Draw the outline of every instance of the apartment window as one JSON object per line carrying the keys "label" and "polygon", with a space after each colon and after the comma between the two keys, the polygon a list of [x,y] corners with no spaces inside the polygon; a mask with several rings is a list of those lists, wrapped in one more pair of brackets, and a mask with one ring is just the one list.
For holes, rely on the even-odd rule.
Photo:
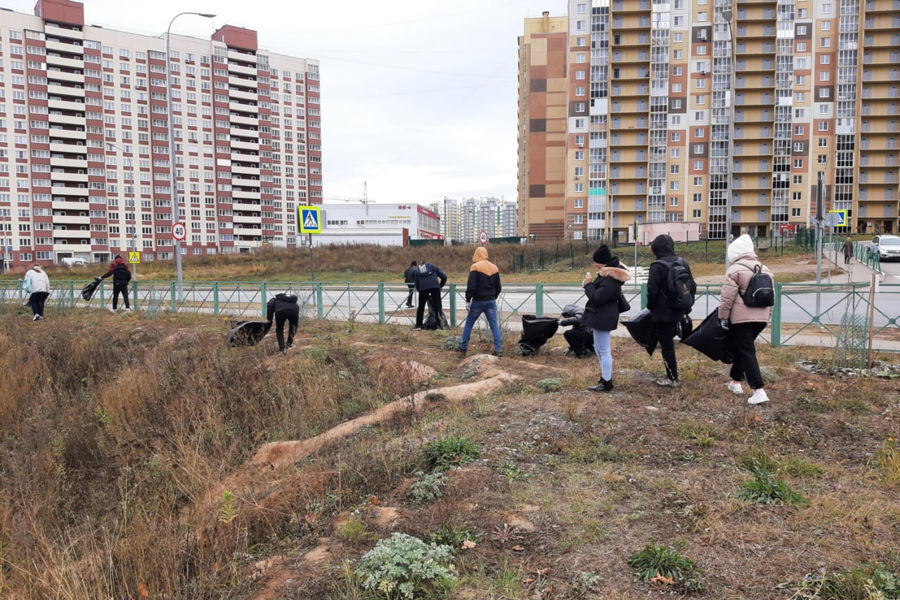
{"label": "apartment window", "polygon": [[583,86],[579,86],[575,88],[575,95],[578,96],[585,96],[586,90],[587,89]]}
{"label": "apartment window", "polygon": [[[703,182],[703,178],[699,176],[695,176],[692,181],[694,186],[702,186]],[[697,162],[702,165],[702,161],[696,161],[695,164],[696,166]]]}
{"label": "apartment window", "polygon": [[678,148],[674,148],[670,149],[670,157],[673,158],[679,158],[680,156],[680,149]]}
{"label": "apartment window", "polygon": [[671,135],[671,141],[674,142],[680,142],[681,138],[681,133],[679,132],[672,132]]}
{"label": "apartment window", "polygon": [[585,63],[586,61],[586,57],[585,53],[576,53],[576,63]]}
{"label": "apartment window", "polygon": [[576,80],[584,80],[586,71],[584,70],[576,70]]}
{"label": "apartment window", "polygon": [[576,193],[582,193],[584,190],[584,184],[582,183],[575,183],[573,188]]}
{"label": "apartment window", "polygon": [[797,42],[796,47],[797,52],[806,52],[807,50],[807,46],[806,42]]}
{"label": "apartment window", "polygon": [[698,203],[702,202],[702,193],[694,193],[692,196],[692,200],[694,203]]}
{"label": "apartment window", "polygon": [[683,42],[683,33],[678,32],[680,33],[674,33],[673,36],[673,43],[679,43]]}
{"label": "apartment window", "polygon": [[819,74],[819,79],[821,82],[825,82],[830,81],[830,72],[828,71],[821,71]]}
{"label": "apartment window", "polygon": [[576,46],[581,47],[587,46],[586,45],[586,37],[581,36],[576,38]]}
{"label": "apartment window", "polygon": [[819,137],[817,143],[819,148],[827,147],[828,143],[828,142],[827,138],[825,138]]}
{"label": "apartment window", "polygon": [[680,204],[679,203],[678,197],[672,196],[674,197],[670,197],[669,201],[669,205],[672,207],[676,207]]}
{"label": "apartment window", "polygon": [[824,65],[829,64],[830,64],[830,55],[828,54],[824,54],[820,55],[820,64]]}
{"label": "apartment window", "polygon": [[799,208],[792,208],[791,211],[791,217],[793,218],[797,218],[801,216],[801,209]]}
{"label": "apartment window", "polygon": [[806,93],[804,92],[798,92],[794,93],[795,101],[799,103],[805,102],[805,97]]}
{"label": "apartment window", "polygon": [[582,209],[584,206],[584,199],[582,198],[576,198],[574,201],[574,208],[577,209]]}
{"label": "apartment window", "polygon": [[682,84],[680,83],[673,83],[672,86],[672,92],[674,93],[678,93],[682,91]]}
{"label": "apartment window", "polygon": [[581,129],[585,127],[585,119],[583,118],[576,118],[574,124],[575,128],[577,129]]}
{"label": "apartment window", "polygon": [[576,225],[580,225],[583,224],[583,215],[577,214],[579,215],[574,215],[573,223]]}
{"label": "apartment window", "polygon": [[802,200],[802,192],[798,191],[794,191],[793,193],[792,191],[792,201],[798,202]]}
{"label": "apartment window", "polygon": [[683,73],[683,66],[674,66],[672,69],[672,75],[675,76],[681,76]]}
{"label": "apartment window", "polygon": [[803,183],[803,176],[801,175],[794,175],[793,178],[793,184],[796,185],[802,185]]}
{"label": "apartment window", "polygon": [[817,163],[820,164],[826,164],[827,162],[827,156],[823,154],[819,154],[818,156],[817,154]]}
{"label": "apartment window", "polygon": [[[703,127],[694,128],[694,137],[700,139],[705,138],[705,130]],[[695,112],[695,119],[701,120],[704,115],[704,112]]]}
{"label": "apartment window", "polygon": [[579,150],[575,152],[575,160],[579,161],[584,159],[584,152],[583,150]]}
{"label": "apartment window", "polygon": [[670,174],[678,174],[680,171],[680,165],[676,164],[672,164],[674,165],[670,165]]}
{"label": "apartment window", "polygon": [[[830,20],[824,20],[820,22],[821,29],[824,31],[830,31],[832,24]],[[830,3],[826,4],[823,4],[821,8],[823,14],[830,14],[832,5]],[[826,13],[826,7],[828,7],[828,11]]]}
{"label": "apartment window", "polygon": [[693,167],[695,171],[699,171],[703,169],[704,165],[702,160],[695,160],[693,164],[694,165]]}
{"label": "apartment window", "polygon": [[679,186],[679,181],[675,180],[669,182],[669,189],[673,191],[675,191],[679,190],[680,184]]}
{"label": "apartment window", "polygon": [[[678,60],[683,60],[683,56],[684,54],[683,50],[679,49],[673,51],[673,59]],[[679,18],[681,17],[676,17],[676,22]]]}
{"label": "apartment window", "polygon": [[577,146],[582,147],[583,147],[585,139],[584,135],[576,135],[575,138],[575,142]]}
{"label": "apartment window", "polygon": [[[802,36],[808,35],[807,34],[808,29],[806,25],[798,25],[797,28],[797,35]],[[798,17],[801,18],[806,18],[804,17],[799,17],[799,12],[805,12],[806,9],[800,9],[800,11],[798,11]]]}
{"label": "apartment window", "polygon": [[793,167],[795,168],[802,169],[803,167],[803,159],[794,159],[793,163]]}
{"label": "apartment window", "polygon": [[805,127],[802,125],[798,125],[794,127],[794,135],[804,135],[805,131]]}
{"label": "apartment window", "polygon": [[576,103],[575,108],[576,112],[582,113],[586,111],[586,104],[583,102],[580,102]]}
{"label": "apartment window", "polygon": [[704,150],[704,146],[701,144],[695,144],[694,146],[694,150],[695,154],[702,154]]}
{"label": "apartment window", "polygon": [[797,18],[800,19],[804,19],[808,18],[808,9],[804,8],[799,8],[797,11]]}
{"label": "apartment window", "polygon": [[700,209],[694,209],[692,212],[692,218],[696,219],[700,219],[702,216],[702,210]]}

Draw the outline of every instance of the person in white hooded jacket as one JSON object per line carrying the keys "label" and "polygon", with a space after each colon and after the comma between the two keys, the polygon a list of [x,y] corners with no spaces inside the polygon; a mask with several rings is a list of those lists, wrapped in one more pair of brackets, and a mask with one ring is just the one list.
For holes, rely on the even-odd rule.
{"label": "person in white hooded jacket", "polygon": [[33,314],[33,321],[38,321],[43,319],[45,302],[50,293],[50,288],[49,279],[47,275],[39,264],[35,264],[27,271],[23,281],[23,289],[30,294],[27,304],[31,307]]}
{"label": "person in white hooded jacket", "polygon": [[[743,302],[742,293],[746,291],[756,265],[762,265],[754,250],[753,243],[749,235],[743,234],[736,239],[728,246],[727,255],[730,265],[727,270],[721,292],[721,302],[718,308],[718,316],[721,326],[729,330],[728,345],[734,357],[730,372],[731,380],[726,387],[737,396],[744,393],[740,383],[745,376],[749,386],[754,391],[748,400],[749,404],[759,404],[768,401],[755,350],[755,340],[771,318],[772,307],[749,307]],[[762,271],[772,277],[772,272],[763,265]]]}

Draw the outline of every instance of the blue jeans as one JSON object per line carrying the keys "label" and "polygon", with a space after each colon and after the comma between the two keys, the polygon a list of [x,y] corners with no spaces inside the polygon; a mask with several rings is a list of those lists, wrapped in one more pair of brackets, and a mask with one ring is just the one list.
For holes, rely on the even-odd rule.
{"label": "blue jeans", "polygon": [[464,351],[468,349],[467,348],[473,327],[482,313],[486,314],[491,329],[495,351],[502,351],[502,344],[499,325],[497,315],[497,309],[495,300],[488,300],[484,301],[472,301],[467,316],[459,348]]}
{"label": "blue jeans", "polygon": [[613,363],[611,351],[611,331],[591,330],[593,335],[595,352],[599,360],[601,368],[601,376],[605,381],[610,381],[612,377]]}

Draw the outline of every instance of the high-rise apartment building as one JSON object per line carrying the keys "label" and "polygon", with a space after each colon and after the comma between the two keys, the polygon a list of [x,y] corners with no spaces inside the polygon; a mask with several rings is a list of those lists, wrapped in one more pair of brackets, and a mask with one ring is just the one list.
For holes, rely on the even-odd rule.
{"label": "high-rise apartment building", "polygon": [[897,232],[900,202],[900,1],[890,0],[569,0],[567,16],[527,19],[519,44],[519,217],[521,234],[542,238],[593,239],[625,235],[635,223],[690,223],[711,239],[723,239],[730,221],[732,234],[764,235],[814,223],[818,177],[821,172],[826,210],[846,211],[847,225],[835,231]]}
{"label": "high-rise apartment building", "polygon": [[[40,0],[33,15],[6,11],[0,22],[0,238],[7,261],[13,265],[59,262],[68,257],[102,262],[119,251],[141,249],[143,260],[174,258],[173,223],[186,224],[185,254],[241,253],[263,245],[292,246],[298,244],[296,205],[322,202],[319,82],[318,62],[259,50],[256,31],[225,25],[206,40],[172,34],[167,58],[165,36],[153,37],[84,24],[83,4],[67,0]],[[172,100],[178,207],[171,182],[167,66],[171,69]]]}
{"label": "high-rise apartment building", "polygon": [[518,236],[518,207],[516,203],[490,197],[455,199],[447,198],[441,203],[434,204],[433,209],[441,216],[441,231],[445,239],[464,244],[478,244],[482,232],[485,232],[488,238],[509,238]]}

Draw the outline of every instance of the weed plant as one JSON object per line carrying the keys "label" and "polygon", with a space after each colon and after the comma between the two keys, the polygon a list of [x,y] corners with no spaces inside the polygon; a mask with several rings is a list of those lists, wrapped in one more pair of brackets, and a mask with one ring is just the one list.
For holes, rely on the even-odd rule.
{"label": "weed plant", "polygon": [[472,442],[465,438],[453,436],[449,436],[432,441],[426,444],[422,451],[423,458],[432,470],[444,471],[450,468],[464,464],[476,459],[481,455],[480,451]]}
{"label": "weed plant", "polygon": [[442,494],[442,489],[446,484],[446,477],[443,472],[438,471],[433,473],[426,474],[420,471],[415,474],[420,479],[411,485],[410,490],[410,494],[415,502],[420,503],[429,502],[441,498]]}
{"label": "weed plant", "polygon": [[751,465],[750,470],[754,476],[753,480],[744,483],[742,488],[738,494],[738,498],[763,504],[794,504],[805,505],[809,502],[800,494],[790,489],[784,481],[776,479],[765,463],[756,461]]}
{"label": "weed plant", "polygon": [[628,558],[627,563],[633,570],[634,576],[643,581],[669,580],[670,584],[678,586],[689,592],[698,592],[703,590],[706,584],[704,571],[695,565],[694,561],[681,555],[676,549],[660,544],[652,543],[647,545],[644,549]]}
{"label": "weed plant", "polygon": [[380,540],[373,549],[363,555],[356,568],[356,574],[363,589],[380,592],[386,599],[411,599],[435,589],[452,588],[458,581],[451,564],[452,550],[451,546],[429,543],[404,533],[395,533],[389,538]]}
{"label": "weed plant", "polygon": [[859,567],[829,573],[822,569],[815,573],[807,575],[805,579],[797,584],[795,592],[789,600],[892,600],[900,598],[900,574],[893,573],[882,565],[872,565],[864,564]]}

